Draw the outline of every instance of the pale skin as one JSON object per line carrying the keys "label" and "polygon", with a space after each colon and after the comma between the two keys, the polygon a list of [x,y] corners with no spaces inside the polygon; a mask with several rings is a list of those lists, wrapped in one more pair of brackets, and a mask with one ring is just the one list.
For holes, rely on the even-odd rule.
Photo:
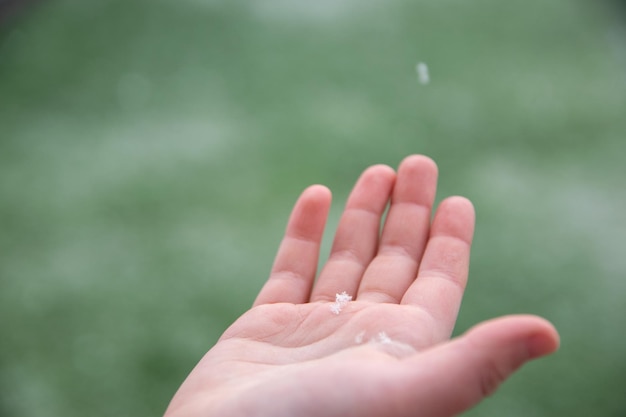
{"label": "pale skin", "polygon": [[[559,338],[553,326],[542,318],[527,315],[507,316],[483,322],[457,338],[450,339],[467,281],[475,215],[471,202],[463,197],[450,197],[441,202],[432,217],[437,180],[437,165],[427,157],[415,155],[404,158],[397,171],[380,164],[365,170],[351,192],[338,226],[329,258],[316,279],[320,244],[331,201],[330,190],[317,184],[305,190],[295,204],[269,278],[250,309],[231,326],[191,372],[170,403],[164,417],[210,417],[214,416],[323,417],[442,417],[458,415],[491,394],[506,378],[527,361],[552,353],[558,348]],[[337,294],[344,291],[354,297],[336,315],[331,309]],[[385,207],[390,206],[381,231]]]}

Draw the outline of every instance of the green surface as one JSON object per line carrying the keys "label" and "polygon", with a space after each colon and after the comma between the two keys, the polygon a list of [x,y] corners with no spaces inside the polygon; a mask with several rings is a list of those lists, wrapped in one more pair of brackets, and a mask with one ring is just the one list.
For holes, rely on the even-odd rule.
{"label": "green surface", "polygon": [[[249,0],[114,0],[91,2],[61,0],[38,3],[0,29],[0,416],[152,416],[161,414],[184,376],[230,322],[247,308],[266,277],[292,202],[308,183],[325,183],[333,189],[336,198],[329,229],[336,225],[343,201],[360,170],[373,163],[397,164],[408,153],[426,153],[440,165],[440,196],[463,193],[474,201],[479,215],[470,281],[457,332],[492,316],[526,311],[552,319],[563,336],[559,354],[526,367],[468,416],[626,416],[626,337],[623,332],[626,309],[626,192],[623,184],[626,177],[626,13],[615,4],[583,0],[470,1],[452,0]],[[430,65],[431,84],[419,86],[414,69],[419,60]]]}

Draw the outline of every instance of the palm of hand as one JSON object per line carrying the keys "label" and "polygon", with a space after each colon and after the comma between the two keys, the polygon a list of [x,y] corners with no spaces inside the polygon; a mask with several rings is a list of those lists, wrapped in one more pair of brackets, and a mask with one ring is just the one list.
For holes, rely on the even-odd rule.
{"label": "palm of hand", "polygon": [[[406,305],[384,304],[354,301],[344,305],[341,312],[337,314],[333,312],[333,304],[324,302],[301,304],[296,305],[284,303],[259,306],[247,313],[231,326],[221,339],[219,343],[241,344],[241,349],[224,349],[231,354],[237,353],[232,359],[264,365],[282,365],[320,359],[348,349],[361,347],[364,352],[373,351],[381,352],[400,358],[433,345],[443,339],[435,329],[436,324],[430,316],[418,307]],[[246,348],[247,343],[264,347],[261,349]],[[278,357],[275,352],[282,352]]]}
{"label": "palm of hand", "polygon": [[[326,188],[316,185],[306,190],[295,205],[269,279],[257,298],[255,306],[232,325],[192,372],[168,408],[167,416],[248,415],[288,416],[379,416],[445,416],[463,410],[486,394],[517,366],[538,352],[520,351],[508,369],[493,368],[486,381],[478,381],[478,387],[464,397],[451,402],[433,401],[435,390],[415,392],[415,385],[433,382],[433,374],[445,356],[451,364],[457,359],[459,348],[442,345],[452,332],[466,281],[474,222],[473,207],[468,200],[458,197],[449,198],[441,203],[431,224],[430,216],[436,189],[437,168],[429,158],[414,156],[404,160],[397,173],[385,166],[375,166],[365,171],[353,189],[338,227],[330,257],[316,282],[315,277],[321,239],[330,204],[330,194]],[[556,346],[554,332],[545,324],[529,318],[518,318],[518,333],[551,335],[552,347]],[[345,292],[356,297],[338,312],[331,309],[337,293]],[[389,209],[382,233],[379,233],[381,219],[390,200]],[[482,332],[501,335],[504,331],[490,328]]]}
{"label": "palm of hand", "polygon": [[[262,305],[250,310],[230,327],[218,343],[199,365],[198,371],[206,370],[207,377],[200,383],[227,389],[218,391],[224,408],[214,409],[215,415],[255,415],[254,410],[261,409],[267,398],[289,398],[293,385],[299,386],[298,391],[306,393],[298,398],[291,396],[291,400],[274,402],[264,415],[275,416],[317,415],[321,416],[372,415],[386,415],[388,407],[385,403],[397,389],[390,386],[405,385],[396,371],[404,358],[415,357],[417,352],[427,348],[440,340],[434,320],[418,307],[355,301],[345,306],[337,316],[332,312],[328,303],[289,304],[285,303]],[[348,400],[341,406],[336,402],[318,401],[327,397],[340,386]],[[368,391],[369,401],[364,403],[359,396]],[[209,405],[199,408],[212,409]],[[354,395],[348,395],[352,388]]]}

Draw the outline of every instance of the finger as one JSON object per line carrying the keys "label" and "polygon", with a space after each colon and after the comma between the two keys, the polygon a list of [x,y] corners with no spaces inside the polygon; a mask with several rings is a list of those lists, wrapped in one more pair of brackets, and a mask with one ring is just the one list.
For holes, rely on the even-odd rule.
{"label": "finger", "polygon": [[321,272],[312,294],[311,301],[334,300],[336,294],[345,291],[351,295],[355,294],[364,271],[374,255],[378,245],[381,218],[387,204],[396,176],[393,169],[384,165],[376,165],[365,170],[355,185],[349,197],[344,211],[341,217],[328,261],[326,265]]}
{"label": "finger", "polygon": [[[453,341],[407,359],[410,366],[405,363],[401,365],[408,375],[409,380],[404,382],[410,391],[406,393],[413,403],[420,416],[437,417],[454,416],[470,408],[492,393],[513,373],[526,362],[554,352],[559,348],[559,335],[550,322],[535,316],[510,316],[484,322]],[[428,388],[418,390],[409,387]]]}
{"label": "finger", "polygon": [[365,301],[398,303],[416,276],[421,257],[428,237],[431,211],[435,196],[438,172],[436,164],[426,156],[414,155],[407,158],[400,164],[389,210],[382,234],[380,247],[376,256],[364,274],[359,290],[358,299]]}
{"label": "finger", "polygon": [[405,293],[401,303],[406,304],[418,305],[434,318],[440,333],[437,339],[442,340],[449,337],[453,329],[468,276],[471,243],[473,237],[475,218],[474,208],[470,201],[462,197],[450,197],[442,202],[437,211],[431,228],[431,232],[419,270],[417,278]]}
{"label": "finger", "polygon": [[315,185],[308,188],[303,192],[293,208],[286,230],[285,235],[280,245],[269,279],[260,292],[254,304],[255,305],[280,302],[295,303],[303,303],[308,301],[312,285],[315,277],[319,254],[321,240],[331,201],[331,193],[325,186]]}

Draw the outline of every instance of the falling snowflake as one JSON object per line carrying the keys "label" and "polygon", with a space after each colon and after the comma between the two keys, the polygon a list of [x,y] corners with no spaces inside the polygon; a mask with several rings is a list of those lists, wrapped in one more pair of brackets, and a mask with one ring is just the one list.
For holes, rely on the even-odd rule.
{"label": "falling snowflake", "polygon": [[430,79],[428,67],[425,63],[421,62],[419,62],[416,66],[416,70],[418,77],[419,82],[424,85],[429,83]]}

